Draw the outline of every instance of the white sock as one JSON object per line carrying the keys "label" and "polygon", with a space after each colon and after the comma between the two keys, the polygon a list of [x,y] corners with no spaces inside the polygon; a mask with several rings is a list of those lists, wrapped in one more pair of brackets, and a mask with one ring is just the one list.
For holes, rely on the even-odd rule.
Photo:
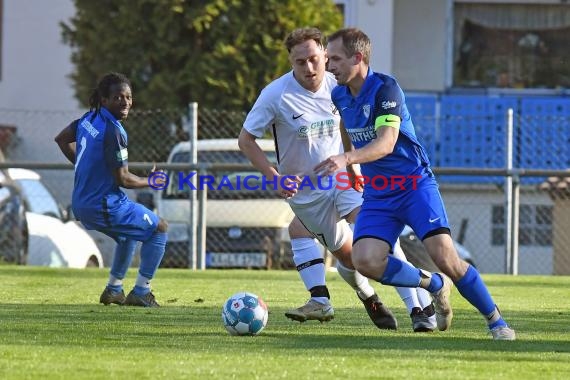
{"label": "white sock", "polygon": [[111,275],[109,276],[108,285],[113,286],[121,286],[123,283],[122,279],[116,278],[115,276]]}
{"label": "white sock", "polygon": [[365,300],[375,294],[375,290],[369,283],[368,278],[360,274],[358,271],[347,268],[344,266],[337,260],[337,269],[340,276],[354,289],[361,300]]}
{"label": "white sock", "polygon": [[[418,307],[423,309],[418,298],[417,289],[422,289],[420,288],[396,287],[396,290],[400,296],[400,297],[406,306],[409,315],[414,307]],[[398,239],[395,244],[394,249],[393,256],[405,262],[409,262],[408,261],[401,247]],[[431,296],[430,301],[431,303]]]}
{"label": "white sock", "polygon": [[150,283],[151,279],[148,278],[143,276],[139,273],[137,276],[136,283],[135,281],[135,286],[139,286],[138,287],[150,289]]}
{"label": "white sock", "polygon": [[[326,286],[325,275],[325,268],[323,256],[323,252],[321,251],[314,238],[296,238],[291,239],[291,243],[293,254],[293,260],[297,268],[299,274],[305,286],[308,291],[316,286]],[[326,297],[311,297],[311,299],[322,304],[330,304],[330,300]]]}
{"label": "white sock", "polygon": [[432,299],[430,294],[427,290],[417,287],[419,288],[415,288],[417,295],[418,300],[421,307],[423,309],[428,306],[432,303]]}

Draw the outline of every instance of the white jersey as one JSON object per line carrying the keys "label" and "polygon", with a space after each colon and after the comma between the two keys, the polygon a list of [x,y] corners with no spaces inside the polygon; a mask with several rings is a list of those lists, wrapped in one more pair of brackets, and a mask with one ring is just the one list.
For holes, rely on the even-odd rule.
{"label": "white jersey", "polygon": [[[289,202],[298,204],[308,203],[319,197],[323,190],[319,190],[318,181],[314,172],[314,167],[322,161],[343,151],[341,136],[339,130],[340,116],[331,100],[331,91],[337,84],[333,75],[329,71],[325,73],[320,89],[314,93],[302,87],[294,77],[292,71],[272,82],[262,90],[252,109],[248,114],[243,126],[246,131],[261,139],[267,129],[271,127],[276,141],[276,151],[279,162],[278,167],[280,175],[296,175],[302,177],[310,176],[315,189],[305,186]],[[323,178],[321,187],[326,188],[329,183]]]}

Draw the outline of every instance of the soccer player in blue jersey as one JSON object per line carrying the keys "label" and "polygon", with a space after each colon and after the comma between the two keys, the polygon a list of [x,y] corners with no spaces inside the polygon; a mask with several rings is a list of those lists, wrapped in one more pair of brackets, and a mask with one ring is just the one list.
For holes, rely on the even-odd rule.
{"label": "soccer player in blue jersey", "polygon": [[484,317],[494,340],[516,340],[515,331],[507,325],[477,270],[459,258],[452,242],[446,211],[425,150],[417,140],[411,118],[406,106],[403,92],[395,79],[387,75],[373,72],[369,67],[371,44],[367,35],[358,29],[349,28],[337,31],[328,38],[329,69],[335,76],[339,85],[332,91],[332,99],[344,122],[343,133],[347,133],[355,149],[328,158],[315,167],[316,172],[325,175],[331,174],[351,164],[360,163],[362,173],[366,178],[362,208],[356,220],[352,258],[355,268],[365,276],[388,285],[408,287],[421,287],[431,292],[434,299],[438,328],[443,331],[450,326],[453,317],[448,297],[451,286],[447,277],[440,274],[422,271],[388,254],[405,224],[409,225],[421,239],[434,262],[453,282],[462,296],[470,302]]}
{"label": "soccer player in blue jersey", "polygon": [[[100,297],[100,303],[150,307],[159,307],[150,288],[150,283],[163,257],[167,238],[167,222],[142,205],[131,201],[119,187],[132,189],[149,187],[148,178],[133,175],[128,168],[127,134],[121,122],[126,119],[132,104],[131,82],[123,75],[118,73],[109,73],[103,77],[90,97],[90,111],[61,131],[55,139],[65,157],[75,165],[75,175],[72,199],[72,209],[76,218],[88,229],[97,230],[113,238],[117,243],[108,283]],[[140,265],[135,285],[126,298],[123,289],[123,280],[131,263],[138,240],[142,242]]]}

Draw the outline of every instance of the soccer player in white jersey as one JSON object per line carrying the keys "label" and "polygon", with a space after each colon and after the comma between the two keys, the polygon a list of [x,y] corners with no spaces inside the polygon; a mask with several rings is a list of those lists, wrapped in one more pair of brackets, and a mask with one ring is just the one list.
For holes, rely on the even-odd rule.
{"label": "soccer player in white jersey", "polygon": [[[362,203],[362,194],[346,184],[337,187],[334,177],[332,185],[318,186],[327,180],[314,177],[313,167],[327,157],[342,152],[343,143],[339,129],[340,117],[331,100],[331,91],[337,84],[333,76],[325,70],[327,60],[321,32],[315,28],[299,28],[290,33],[285,41],[293,70],[275,80],[262,90],[252,109],[248,114],[239,137],[239,147],[266,179],[277,184],[275,191],[287,201],[296,215],[289,228],[295,265],[311,297],[305,305],[285,312],[287,317],[302,322],[308,320],[328,321],[334,317],[334,310],[330,303],[330,295],[325,282],[325,268],[322,254],[314,239],[318,239],[337,259],[337,269],[342,278],[355,290],[375,325],[382,329],[397,329],[397,322],[390,310],[383,304],[366,278],[354,270],[351,259],[352,241],[352,232],[347,222],[353,223]],[[435,329],[435,319],[430,295],[424,289],[396,288],[405,303],[412,319],[414,331],[431,331]],[[275,139],[278,158],[278,169],[274,168],[256,142],[271,127]],[[398,244],[394,252],[400,259],[406,259]],[[356,168],[350,167],[346,170],[353,175]]]}

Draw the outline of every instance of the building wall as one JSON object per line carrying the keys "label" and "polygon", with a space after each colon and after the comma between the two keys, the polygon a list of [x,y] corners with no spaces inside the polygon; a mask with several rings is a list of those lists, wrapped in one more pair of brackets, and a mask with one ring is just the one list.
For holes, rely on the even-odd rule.
{"label": "building wall", "polygon": [[66,77],[72,72],[73,68],[70,58],[71,49],[62,43],[60,22],[68,19],[74,15],[75,9],[72,0],[4,0],[2,71],[2,78],[0,82],[0,102],[3,108],[12,108],[41,110],[64,109],[77,109],[78,103],[74,98],[70,80]]}
{"label": "building wall", "polygon": [[[505,246],[495,246],[491,244],[491,219],[492,205],[504,204],[505,196],[502,190],[496,189],[479,190],[451,189],[442,186],[442,194],[446,207],[451,226],[453,236],[457,237],[459,233],[459,228],[463,219],[467,219],[468,223],[463,244],[471,253],[478,268],[483,273],[506,273]],[[530,246],[519,246],[519,259],[518,274],[540,274],[549,275],[554,273],[554,258],[552,246],[548,247]],[[543,193],[521,193],[521,204],[546,205],[553,205],[552,201],[548,195]]]}
{"label": "building wall", "polygon": [[554,266],[553,274],[560,275],[570,275],[570,246],[568,246],[568,232],[570,229],[570,198],[567,193],[560,192],[565,195],[555,197],[555,204],[553,220],[555,227],[553,234]]}
{"label": "building wall", "polygon": [[404,90],[413,91],[441,91],[445,90],[447,55],[448,27],[447,12],[449,0],[399,0],[394,3],[394,12],[392,73],[398,80]]}
{"label": "building wall", "polygon": [[370,65],[373,70],[386,73],[392,73],[393,51],[392,47],[394,11],[394,0],[340,0],[345,6],[345,27],[357,27],[364,31],[370,38],[372,43],[372,52]]}
{"label": "building wall", "polygon": [[[0,102],[2,110],[0,114],[0,123],[17,127],[15,144],[6,153],[10,160],[61,162],[65,160],[52,141],[56,133],[70,122],[72,117],[79,116],[79,106],[74,97],[71,81],[68,77],[73,69],[71,61],[71,48],[62,42],[60,22],[68,19],[74,15],[75,9],[72,0],[4,0],[2,75],[0,82]],[[46,144],[53,144],[55,149],[51,149]]]}

